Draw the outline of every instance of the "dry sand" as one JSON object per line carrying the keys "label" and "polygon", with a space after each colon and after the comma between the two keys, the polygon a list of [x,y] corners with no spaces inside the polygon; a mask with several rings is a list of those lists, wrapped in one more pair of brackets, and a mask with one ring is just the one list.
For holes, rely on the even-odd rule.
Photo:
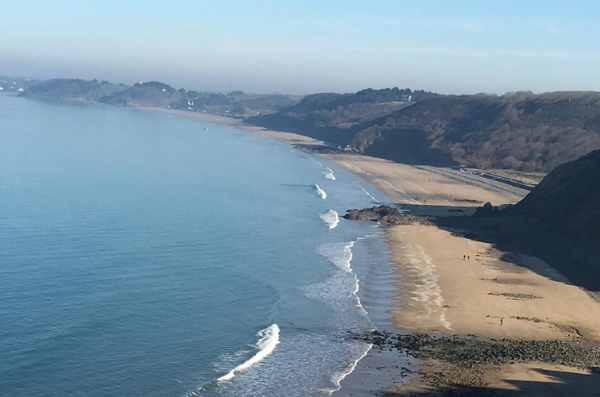
{"label": "dry sand", "polygon": [[324,142],[305,136],[297,134],[270,130],[260,127],[251,125],[244,123],[241,119],[207,113],[155,107],[136,107],[136,109],[152,111],[204,121],[217,124],[231,126],[258,135],[273,139],[295,146],[324,146]]}
{"label": "dry sand", "polygon": [[[401,309],[392,311],[392,322],[399,328],[417,332],[449,334],[474,334],[490,338],[516,338],[529,340],[544,339],[576,339],[583,337],[588,340],[600,340],[600,304],[590,298],[586,292],[570,283],[552,268],[539,259],[516,253],[506,256],[488,244],[456,236],[451,232],[432,225],[405,225],[392,227],[388,232],[389,243],[393,248],[393,261],[402,277],[398,284],[399,288],[398,305]],[[469,260],[463,259],[464,255],[470,256]]]}
{"label": "dry sand", "polygon": [[376,186],[385,194],[399,204],[418,205],[426,204],[425,208],[433,215],[439,213],[431,206],[456,207],[479,207],[484,203],[489,201],[494,205],[518,202],[522,197],[507,192],[501,193],[468,184],[425,170],[408,165],[377,158],[352,154],[334,154],[327,156],[343,167]]}

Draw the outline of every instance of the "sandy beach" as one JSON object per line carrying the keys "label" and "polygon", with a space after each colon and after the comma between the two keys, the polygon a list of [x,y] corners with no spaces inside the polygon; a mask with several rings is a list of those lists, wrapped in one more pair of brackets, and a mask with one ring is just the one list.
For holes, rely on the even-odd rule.
{"label": "sandy beach", "polygon": [[[385,232],[398,278],[395,284],[399,288],[388,320],[399,330],[422,333],[448,335],[476,335],[487,338],[503,338],[529,340],[572,340],[600,341],[600,304],[542,260],[519,252],[502,252],[490,244],[462,237],[458,231],[427,224],[390,226]],[[486,201],[496,205],[515,203],[523,197],[509,192],[490,190],[410,166],[358,155],[335,154],[328,157],[376,186],[396,203],[416,214],[442,216],[469,214]],[[516,363],[499,366],[481,366],[477,379],[462,377],[466,385],[475,381],[486,385],[486,391],[496,395],[511,395],[516,392],[525,395],[595,395],[600,377],[580,368],[534,363]],[[383,384],[389,375],[378,367],[377,352],[365,360],[369,368],[362,368],[362,383],[371,385],[370,390],[356,391],[357,378],[348,382],[353,385],[352,395],[373,395],[373,382],[364,382],[365,377],[380,378]],[[426,395],[436,390],[416,375],[408,384],[380,388],[387,395]],[[424,374],[448,370],[447,363],[422,362],[416,366]],[[556,374],[586,377],[580,385],[565,385]],[[340,396],[351,395],[342,388]]]}
{"label": "sandy beach", "polygon": [[297,134],[279,131],[268,130],[264,128],[244,123],[241,119],[207,113],[156,107],[135,107],[135,109],[158,112],[177,116],[191,118],[212,123],[230,126],[261,136],[277,140],[295,146],[303,146],[307,147],[314,146],[323,146],[324,142],[305,136]]}
{"label": "sandy beach", "polygon": [[[503,252],[490,244],[463,237],[460,232],[432,224],[413,224],[388,227],[386,235],[397,277],[393,282],[398,292],[390,298],[389,323],[400,331],[445,335],[475,335],[487,338],[504,338],[526,340],[545,340],[600,341],[600,304],[542,260],[519,252]],[[418,215],[451,216],[469,215],[486,201],[496,205],[517,203],[524,195],[480,185],[474,185],[446,175],[408,165],[355,154],[323,154],[328,158],[377,187],[394,203]],[[597,395],[600,375],[581,368],[527,362],[498,365],[481,365],[476,369],[477,377],[460,375],[461,369],[453,369],[458,375],[453,378],[458,386],[470,386],[474,382],[484,386],[491,395],[513,395],[558,396],[575,394],[580,396]],[[336,396],[387,395],[394,396],[435,394],[436,388],[424,381],[426,374],[451,371],[452,364],[426,361],[414,363],[388,352],[383,354],[372,351],[343,383]],[[201,113],[149,108],[158,111],[231,126],[296,146],[310,148],[325,143],[298,134],[270,131],[244,124],[241,120]],[[406,377],[398,368],[400,364],[413,366],[419,374],[406,383],[393,385]],[[582,379],[575,382],[566,382],[563,378]]]}

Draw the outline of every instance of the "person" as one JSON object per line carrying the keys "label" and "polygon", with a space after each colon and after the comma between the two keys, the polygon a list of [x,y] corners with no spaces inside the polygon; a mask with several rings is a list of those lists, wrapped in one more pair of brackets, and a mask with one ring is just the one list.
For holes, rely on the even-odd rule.
{"label": "person", "polygon": [[466,260],[466,255],[463,255],[463,260]]}

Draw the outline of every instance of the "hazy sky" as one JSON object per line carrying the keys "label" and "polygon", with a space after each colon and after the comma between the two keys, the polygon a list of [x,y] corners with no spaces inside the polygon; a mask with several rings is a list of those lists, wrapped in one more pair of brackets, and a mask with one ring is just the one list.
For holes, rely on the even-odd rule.
{"label": "hazy sky", "polygon": [[517,90],[549,91],[554,90],[600,90],[600,1],[475,0],[405,1],[300,0],[290,1],[211,0],[128,1],[4,0],[0,2],[0,74],[46,78],[59,77],[95,78],[128,83],[143,80],[161,80],[178,87],[218,91],[232,91],[306,93],[328,91],[348,92],[368,87],[378,88],[396,86],[448,93],[503,92]]}

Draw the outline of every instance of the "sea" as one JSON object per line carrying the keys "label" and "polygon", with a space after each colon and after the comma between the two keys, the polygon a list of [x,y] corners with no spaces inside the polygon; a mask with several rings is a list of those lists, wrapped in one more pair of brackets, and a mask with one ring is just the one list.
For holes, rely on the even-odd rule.
{"label": "sea", "polygon": [[385,322],[386,312],[381,309],[391,269],[384,234],[377,224],[342,219],[345,209],[370,206],[388,201],[377,189],[331,162],[282,143],[228,127],[161,113],[78,102],[45,101],[0,95],[0,397],[62,397],[325,396],[333,394],[371,346],[348,336],[353,332],[369,332]]}

